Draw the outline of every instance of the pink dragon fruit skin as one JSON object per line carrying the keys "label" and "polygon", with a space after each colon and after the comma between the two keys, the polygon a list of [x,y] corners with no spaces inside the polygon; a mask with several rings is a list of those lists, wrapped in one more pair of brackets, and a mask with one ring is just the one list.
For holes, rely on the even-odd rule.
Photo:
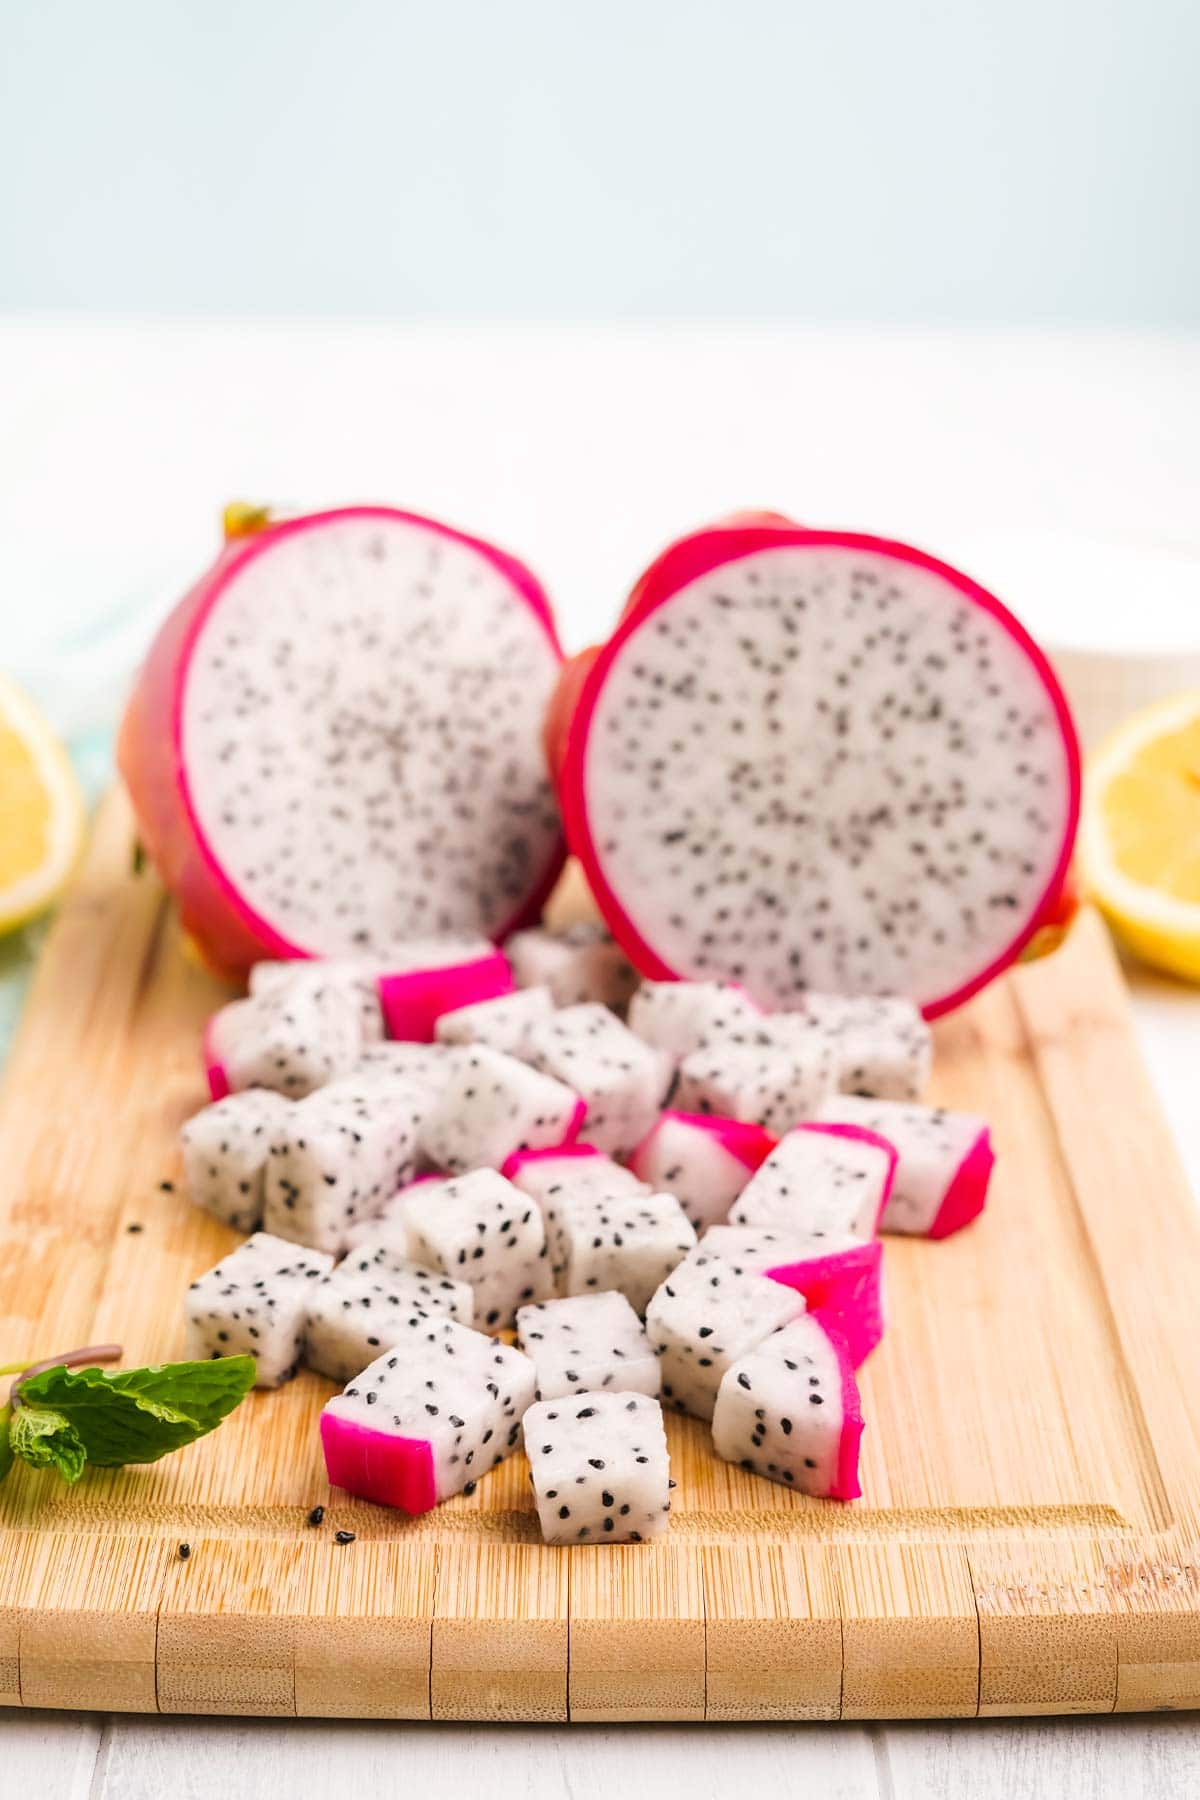
{"label": "pink dragon fruit skin", "polygon": [[942,1239],[955,1233],[974,1220],[984,1209],[995,1158],[988,1133],[983,1133],[977,1139],[955,1175],[928,1233],[929,1239]]}
{"label": "pink dragon fruit skin", "polygon": [[206,1021],[201,1038],[201,1055],[210,1096],[214,1103],[229,1096],[230,1090],[225,1067],[217,1042],[216,1015],[214,1014]]}
{"label": "pink dragon fruit skin", "polygon": [[742,1268],[759,1268],[765,1276],[802,1295],[810,1312],[819,1312],[834,1323],[845,1342],[854,1368],[860,1367],[881,1340],[885,1325],[882,1292],[882,1245],[878,1238],[859,1243],[842,1243],[814,1255],[802,1244],[790,1244],[786,1232],[739,1226],[713,1226],[705,1234],[703,1243],[712,1253]]}
{"label": "pink dragon fruit skin", "polygon": [[[722,1220],[749,1177],[777,1145],[774,1136],[758,1125],[718,1116],[665,1110],[630,1156],[629,1168],[652,1187],[675,1193],[696,1228]],[[705,1181],[698,1186],[694,1163],[688,1165],[680,1142],[698,1155],[703,1147]]]}
{"label": "pink dragon fruit skin", "polygon": [[893,1188],[881,1217],[880,1230],[942,1239],[971,1223],[984,1209],[995,1158],[987,1122],[980,1116],[914,1103],[868,1099],[860,1096],[832,1095],[822,1106],[822,1122],[850,1123],[887,1137],[898,1153]]}
{"label": "pink dragon fruit skin", "polygon": [[390,1039],[424,1042],[434,1042],[436,1021],[441,1015],[477,1002],[494,999],[514,992],[514,985],[507,960],[499,949],[484,950],[481,945],[479,953],[457,962],[384,974],[379,977],[378,990],[388,1035]]}
{"label": "pink dragon fruit skin", "polygon": [[[123,719],[118,740],[118,763],[136,814],[141,841],[178,906],[181,923],[213,970],[231,978],[245,973],[256,961],[328,953],[329,944],[295,942],[255,909],[231,877],[218,850],[200,824],[192,793],[184,744],[184,696],[191,660],[210,614],[231,585],[259,559],[304,534],[342,523],[378,524],[383,530],[402,524],[428,534],[432,544],[464,550],[481,559],[507,587],[514,601],[527,607],[555,663],[563,660],[547,595],[530,571],[496,546],[417,514],[379,506],[356,506],[291,518],[249,536],[231,538],[217,559],[165,620],[141,669]],[[560,840],[535,857],[527,888],[507,913],[489,922],[489,934],[499,939],[538,916],[562,869],[565,851]],[[395,937],[412,927],[397,919]]]}
{"label": "pink dragon fruit skin", "polygon": [[415,1515],[431,1511],[437,1503],[431,1446],[428,1441],[397,1436],[384,1436],[354,1422],[322,1412],[320,1420],[321,1441],[330,1483],[365,1499]]}
{"label": "pink dragon fruit skin", "polygon": [[[1078,741],[1065,697],[1043,652],[1002,603],[964,574],[913,547],[867,534],[811,529],[776,519],[756,522],[727,521],[684,537],[660,555],[639,582],[612,636],[600,650],[565,667],[549,716],[566,834],[608,926],[644,977],[661,980],[716,978],[744,981],[758,1001],[774,1008],[798,1003],[805,987],[864,992],[902,991],[890,968],[839,982],[817,954],[803,977],[793,974],[789,953],[803,963],[813,950],[812,927],[792,891],[781,904],[782,886],[770,895],[772,930],[783,917],[796,921],[772,965],[771,978],[752,979],[740,955],[698,945],[701,927],[691,885],[680,886],[670,935],[656,923],[643,931],[633,908],[646,912],[647,894],[664,895],[670,878],[666,866],[652,869],[626,830],[618,848],[633,861],[620,870],[609,823],[595,824],[589,786],[600,764],[589,752],[604,691],[622,666],[625,649],[636,637],[639,649],[671,635],[667,606],[704,578],[772,551],[844,554],[878,570],[892,570],[897,583],[933,582],[977,619],[981,633],[1009,646],[1012,663],[1039,698],[1039,724],[1056,744],[1053,794],[1046,799],[1045,854],[1012,897],[1012,909],[995,909],[996,927],[973,957],[965,935],[953,975],[932,961],[929,981],[910,971],[909,995],[930,1019],[957,1007],[1014,961],[1044,923],[1055,917],[1066,883],[1080,808],[1081,762]],[[671,841],[668,812],[647,812],[662,844]],[[846,865],[873,875],[869,853]],[[686,869],[691,884],[705,873],[704,858]],[[669,770],[656,789],[676,800]],[[629,893],[629,868],[639,866],[641,887]],[[672,936],[677,947],[668,955],[658,945]],[[885,942],[866,934],[870,954]],[[746,919],[740,909],[733,915],[743,935]],[[891,953],[884,945],[876,960],[885,965]],[[799,854],[801,847],[793,836],[785,846]],[[747,733],[746,757],[754,755]]]}

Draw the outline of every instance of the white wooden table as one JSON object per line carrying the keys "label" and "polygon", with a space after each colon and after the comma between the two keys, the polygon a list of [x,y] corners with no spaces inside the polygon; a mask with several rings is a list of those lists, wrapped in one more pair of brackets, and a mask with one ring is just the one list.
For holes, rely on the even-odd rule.
{"label": "white wooden table", "polygon": [[[51,701],[73,724],[112,705],[111,663],[72,643],[50,662],[47,647],[100,613],[150,613],[209,558],[221,502],[237,494],[303,504],[373,497],[435,512],[507,542],[536,565],[556,594],[567,640],[580,645],[612,619],[625,585],[661,540],[734,506],[767,503],[814,520],[895,532],[930,545],[976,529],[1049,527],[1200,547],[1200,339],[819,331],[412,330],[385,326],[52,324],[14,321],[0,326],[0,662],[46,673]],[[200,1800],[487,1791],[535,1800],[643,1790],[658,1800],[704,1800],[750,1785],[843,1800],[1175,1799],[1200,1793],[1200,1721],[1180,1716],[879,1726],[508,1728],[50,1715],[0,1711],[0,1794],[50,1800]],[[1142,1042],[1194,1185],[1200,1191],[1200,1112],[1196,1099],[1200,996],[1140,974],[1134,989]]]}

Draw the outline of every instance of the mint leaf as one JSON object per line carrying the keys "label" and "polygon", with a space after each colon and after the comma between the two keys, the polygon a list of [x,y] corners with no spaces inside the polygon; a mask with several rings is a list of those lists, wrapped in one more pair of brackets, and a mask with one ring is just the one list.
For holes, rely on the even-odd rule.
{"label": "mint leaf", "polygon": [[22,1406],[15,1411],[9,1431],[10,1454],[20,1458],[35,1467],[53,1466],[66,1481],[75,1482],[80,1478],[87,1459],[84,1446],[69,1420],[62,1414],[48,1408]]}
{"label": "mint leaf", "polygon": [[14,1458],[10,1442],[10,1427],[12,1412],[11,1406],[6,1403],[0,1410],[0,1483],[4,1480],[12,1466]]}
{"label": "mint leaf", "polygon": [[[210,1432],[234,1409],[255,1381],[256,1365],[252,1357],[238,1356],[197,1363],[170,1364],[109,1374],[98,1368],[69,1369],[59,1364],[23,1381],[12,1436],[12,1452],[33,1461],[26,1448],[39,1435],[23,1430],[18,1440],[16,1428],[27,1412],[40,1412],[61,1422],[88,1461],[102,1467],[152,1462]],[[41,1463],[53,1459],[42,1454]]]}

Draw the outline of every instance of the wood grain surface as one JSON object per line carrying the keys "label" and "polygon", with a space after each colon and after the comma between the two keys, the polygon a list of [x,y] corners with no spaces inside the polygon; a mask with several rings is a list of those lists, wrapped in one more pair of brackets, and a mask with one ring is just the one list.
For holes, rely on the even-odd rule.
{"label": "wood grain surface", "polygon": [[[887,1241],[890,1334],[863,1372],[863,1500],[849,1507],[803,1499],[718,1461],[694,1421],[669,1421],[676,1504],[670,1537],[656,1546],[565,1552],[540,1545],[520,1454],[465,1496],[416,1521],[328,1490],[313,1424],[331,1386],[308,1373],[278,1394],[256,1394],[213,1436],[149,1469],[89,1473],[75,1489],[21,1467],[0,1489],[0,1705],[139,1711],[535,1721],[898,1719],[1196,1706],[1200,1698],[1200,1429],[1194,1301],[1200,1225],[1132,1041],[1123,984],[1099,921],[1085,913],[1063,950],[1006,978],[937,1028],[936,1095],[988,1114],[999,1154],[989,1210],[975,1227],[943,1244]],[[0,1361],[115,1337],[135,1363],[179,1354],[183,1288],[235,1240],[178,1192],[177,1126],[204,1099],[196,1035],[221,992],[187,955],[153,876],[132,874],[129,812],[117,795],[103,810],[87,865],[51,932],[0,1099]],[[318,1532],[304,1522],[318,1500],[328,1511]]]}

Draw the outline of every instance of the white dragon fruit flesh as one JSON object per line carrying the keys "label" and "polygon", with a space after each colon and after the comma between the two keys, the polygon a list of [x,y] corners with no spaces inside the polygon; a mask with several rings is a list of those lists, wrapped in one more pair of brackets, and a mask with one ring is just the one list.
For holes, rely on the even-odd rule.
{"label": "white dragon fruit flesh", "polygon": [[493,1169],[484,1169],[440,1183],[422,1184],[412,1190],[403,1207],[409,1253],[416,1262],[469,1284],[473,1288],[475,1324],[482,1330],[495,1331],[512,1327],[519,1306],[548,1297],[554,1291],[543,1222],[538,1205]]}
{"label": "white dragon fruit flesh", "polygon": [[690,1114],[673,1110],[663,1112],[629,1158],[629,1168],[652,1188],[674,1194],[696,1231],[726,1219],[730,1208],[754,1172],[774,1148],[777,1139],[757,1125],[711,1115]]}
{"label": "white dragon fruit flesh", "polygon": [[276,1388],[293,1376],[301,1358],[308,1296],[333,1265],[333,1257],[259,1231],[227,1255],[215,1267],[192,1282],[185,1297],[185,1359],[201,1360],[248,1353],[257,1360],[256,1386]]}
{"label": "white dragon fruit flesh", "polygon": [[567,1261],[567,1241],[563,1216],[568,1205],[579,1207],[598,1200],[623,1199],[632,1194],[648,1194],[652,1190],[628,1168],[613,1161],[591,1145],[575,1143],[545,1149],[516,1152],[503,1163],[502,1173],[538,1203],[544,1218],[552,1275],[557,1288],[561,1289]]}
{"label": "white dragon fruit flesh", "polygon": [[943,1238],[961,1229],[977,1217],[985,1205],[994,1159],[988,1124],[982,1117],[941,1108],[839,1095],[827,1101],[821,1111],[821,1119],[852,1125],[882,1136],[894,1147],[898,1157],[893,1187],[879,1227],[883,1231]]}
{"label": "white dragon fruit flesh", "polygon": [[519,1444],[521,1420],[533,1400],[536,1378],[532,1363],[520,1352],[440,1315],[432,1314],[405,1339],[403,1349],[383,1353],[325,1405],[319,1423],[329,1482],[365,1499],[418,1515],[456,1493],[472,1493],[478,1480],[505,1459]]}
{"label": "white dragon fruit flesh", "polygon": [[542,1536],[547,1543],[560,1545],[640,1543],[664,1533],[669,1523],[671,1478],[661,1404],[642,1392],[591,1392],[536,1403],[524,1414],[523,1433]]}
{"label": "white dragon fruit flesh", "polygon": [[278,1236],[340,1255],[348,1246],[355,1226],[375,1215],[387,1199],[415,1173],[419,1131],[425,1103],[421,1092],[401,1076],[359,1074],[330,1084],[294,1106],[273,1135],[265,1176],[264,1223]]}
{"label": "white dragon fruit flesh", "polygon": [[444,1013],[513,992],[513,982],[506,958],[485,938],[446,937],[410,942],[393,951],[378,982],[379,997],[389,1038],[427,1043],[434,1039],[437,1019]]}
{"label": "white dragon fruit flesh", "polygon": [[272,1089],[296,1100],[353,1069],[363,1049],[361,1010],[357,998],[343,986],[318,984],[229,1002],[210,1018],[203,1034],[202,1051],[210,1092],[214,1099],[254,1086]]}
{"label": "white dragon fruit flesh", "polygon": [[547,986],[556,1006],[563,1007],[594,1001],[622,1013],[639,982],[638,974],[605,926],[584,920],[557,932],[541,926],[515,933],[504,944],[514,979],[519,987]]}
{"label": "white dragon fruit flesh", "polygon": [[304,1359],[308,1366],[343,1386],[385,1350],[400,1348],[430,1313],[441,1313],[468,1327],[472,1323],[474,1298],[470,1286],[385,1253],[358,1254],[348,1257],[310,1289],[307,1298]]}
{"label": "white dragon fruit flesh", "polygon": [[646,1332],[661,1364],[661,1393],[665,1403],[703,1420],[711,1419],[719,1383],[728,1365],[760,1342],[765,1335],[799,1317],[806,1305],[800,1293],[768,1278],[764,1273],[739,1267],[699,1245],[673,1270],[651,1299],[646,1314]]}
{"label": "white dragon fruit flesh", "polygon": [[808,1495],[850,1500],[860,1496],[858,1469],[863,1422],[860,1399],[850,1360],[834,1326],[828,1320],[809,1314],[773,1333],[729,1366],[721,1381],[713,1416],[713,1445],[719,1457]]}
{"label": "white dragon fruit flesh", "polygon": [[439,1098],[447,1086],[455,1069],[457,1052],[449,1046],[414,1042],[386,1041],[366,1046],[355,1065],[355,1073],[384,1073],[403,1077],[422,1091],[429,1107]]}
{"label": "white dragon fruit flesh", "polygon": [[520,1348],[532,1359],[537,1372],[537,1399],[549,1400],[586,1391],[610,1390],[659,1394],[660,1368],[640,1319],[623,1294],[610,1291],[544,1301],[517,1309],[516,1324]]}
{"label": "white dragon fruit flesh", "polygon": [[407,1182],[385,1201],[375,1213],[354,1225],[347,1233],[347,1254],[376,1254],[404,1261],[408,1259],[406,1209],[407,1201],[420,1190],[443,1187],[449,1179],[435,1172],[427,1172]]}
{"label": "white dragon fruit flesh", "polygon": [[675,1066],[696,1050],[755,1034],[763,1027],[764,1015],[745,990],[735,984],[710,981],[644,982],[631,999],[628,1016],[629,1028],[648,1043],[667,1053]]}
{"label": "white dragon fruit flesh", "polygon": [[562,661],[547,597],[529,570],[498,548],[426,518],[380,506],[358,506],[285,520],[234,540],[164,623],[138,678],[120,731],[119,760],[147,852],[179,903],[181,921],[213,966],[237,974],[263,959],[309,955],[386,961],[396,945],[420,936],[476,933],[495,939],[536,918],[562,866],[561,827],[544,757],[540,725]]}
{"label": "white dragon fruit flesh", "polygon": [[744,1189],[730,1213],[730,1224],[773,1229],[792,1235],[814,1252],[850,1238],[866,1241],[876,1235],[896,1175],[897,1155],[891,1143],[876,1133],[854,1125],[804,1124],[787,1131]]}
{"label": "white dragon fruit flesh", "polygon": [[702,1248],[740,1268],[751,1271],[758,1270],[802,1295],[808,1311],[830,1318],[846,1345],[853,1367],[858,1368],[878,1345],[885,1327],[882,1272],[882,1246],[877,1237],[866,1241],[851,1237],[823,1243],[817,1251],[811,1243],[791,1238],[784,1232],[744,1226],[717,1225],[705,1232]]}
{"label": "white dragon fruit flesh", "polygon": [[1080,751],[1065,699],[1046,658],[1003,605],[962,573],[907,545],[860,533],[807,529],[772,515],[715,524],[670,546],[640,579],[613,636],[582,674],[568,665],[549,715],[563,756],[556,775],[570,842],[605,921],[645,977],[736,980],[768,1010],[799,1005],[805,992],[905,995],[930,1018],[960,1002],[1009,964],[1059,905],[1080,810]]}
{"label": "white dragon fruit flesh", "polygon": [[186,1122],[180,1132],[184,1181],[189,1199],[244,1234],[252,1233],[261,1224],[264,1201],[264,1173],[272,1132],[282,1121],[292,1103],[270,1089],[250,1088],[208,1105]]}
{"label": "white dragon fruit flesh", "polygon": [[439,1043],[450,1045],[482,1044],[520,1059],[525,1053],[531,1029],[551,1016],[553,1005],[548,988],[529,987],[510,994],[469,1004],[441,1014],[436,1021],[435,1036]]}
{"label": "white dragon fruit flesh", "polygon": [[913,1003],[902,998],[808,994],[800,1011],[773,1015],[767,1022],[768,1035],[783,1043],[799,1041],[808,1033],[823,1034],[833,1041],[836,1087],[842,1092],[902,1100],[919,1100],[927,1085],[932,1065],[932,1038],[929,1026]]}
{"label": "white dragon fruit flesh", "polygon": [[257,963],[249,972],[248,989],[251,997],[273,996],[278,997],[315,987],[334,986],[345,988],[358,1004],[361,1029],[361,1041],[364,1046],[380,1042],[384,1037],[384,1024],[377,987],[380,970],[377,963],[350,959],[274,960]]}
{"label": "white dragon fruit flesh", "polygon": [[638,1314],[643,1314],[654,1291],[696,1243],[695,1233],[674,1196],[654,1193],[591,1199],[580,1198],[569,1191],[557,1198],[546,1222],[552,1260],[563,1269],[557,1284],[565,1296],[619,1290]]}
{"label": "white dragon fruit flesh", "polygon": [[455,1175],[481,1167],[499,1168],[516,1151],[573,1142],[586,1113],[586,1102],[566,1085],[503,1053],[479,1044],[456,1054],[455,1069],[423,1129],[422,1141],[425,1154],[440,1168]]}
{"label": "white dragon fruit flesh", "polygon": [[792,1043],[715,1043],[692,1053],[682,1061],[673,1100],[678,1110],[719,1115],[742,1122],[755,1123],[777,1136],[799,1122],[813,1116],[834,1086],[835,1073],[830,1040],[820,1035]]}
{"label": "white dragon fruit flesh", "polygon": [[614,1156],[627,1155],[644,1137],[669,1090],[674,1068],[668,1056],[643,1042],[606,1008],[598,1003],[584,1003],[558,1011],[530,1030],[525,1055],[537,1069],[567,1084],[585,1100],[587,1110],[579,1132],[580,1139]]}

